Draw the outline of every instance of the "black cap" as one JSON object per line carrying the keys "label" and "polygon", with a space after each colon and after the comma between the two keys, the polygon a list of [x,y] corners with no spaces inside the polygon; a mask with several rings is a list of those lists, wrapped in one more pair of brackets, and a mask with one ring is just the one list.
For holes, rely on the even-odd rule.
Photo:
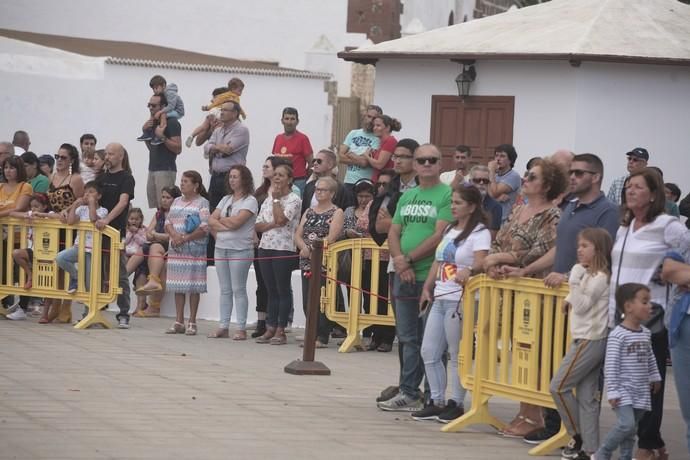
{"label": "black cap", "polygon": [[633,156],[633,157],[647,161],[649,160],[649,155],[648,151],[644,148],[640,147],[637,147],[632,150],[626,153],[627,156]]}

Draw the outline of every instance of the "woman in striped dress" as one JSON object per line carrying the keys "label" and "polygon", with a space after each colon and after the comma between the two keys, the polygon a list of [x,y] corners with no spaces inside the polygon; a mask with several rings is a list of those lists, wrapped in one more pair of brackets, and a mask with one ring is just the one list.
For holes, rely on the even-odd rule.
{"label": "woman in striped dress", "polygon": [[[190,170],[183,173],[180,185],[182,196],[175,199],[166,218],[165,229],[169,236],[170,243],[167,262],[166,290],[175,294],[176,322],[165,332],[170,334],[183,333],[187,335],[197,335],[196,316],[201,294],[207,291],[206,276],[206,251],[208,240],[208,229],[209,207],[208,196],[200,175],[197,171]],[[189,294],[190,306],[190,315],[186,330],[184,324],[184,310],[187,294]]]}

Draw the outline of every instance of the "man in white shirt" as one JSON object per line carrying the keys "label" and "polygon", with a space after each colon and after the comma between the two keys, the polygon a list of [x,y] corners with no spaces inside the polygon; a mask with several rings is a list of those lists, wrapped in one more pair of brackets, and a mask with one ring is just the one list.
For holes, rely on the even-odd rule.
{"label": "man in white shirt", "polygon": [[471,148],[465,145],[458,145],[455,150],[453,158],[455,169],[451,171],[447,171],[441,174],[440,178],[441,182],[450,186],[454,189],[459,185],[470,180],[469,167],[469,159],[471,156]]}

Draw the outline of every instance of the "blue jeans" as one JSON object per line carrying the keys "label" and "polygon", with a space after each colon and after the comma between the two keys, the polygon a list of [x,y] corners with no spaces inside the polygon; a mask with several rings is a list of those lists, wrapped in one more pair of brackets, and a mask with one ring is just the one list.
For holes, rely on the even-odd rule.
{"label": "blue jeans", "polygon": [[629,405],[614,408],[617,418],[617,422],[607,434],[595,455],[597,460],[610,460],[614,451],[620,446],[619,460],[631,460],[632,458],[638,423],[646,411],[642,409],[636,409]]}
{"label": "blue jeans", "polygon": [[[71,279],[76,281],[78,277],[77,269],[76,265],[78,261],[79,251],[79,246],[78,244],[59,252],[56,257],[56,262],[58,266],[69,274]],[[85,252],[85,287],[87,291],[90,289],[91,261],[91,252]]]}
{"label": "blue jeans", "polygon": [[260,266],[263,278],[265,282],[268,296],[267,315],[267,325],[271,327],[277,327],[286,328],[290,312],[293,306],[293,296],[291,284],[292,271],[295,267],[295,259],[289,258],[271,259],[269,257],[297,255],[291,251],[275,250],[259,248]]}
{"label": "blue jeans", "polygon": [[[450,399],[454,400],[459,406],[463,406],[466,391],[461,385],[458,370],[458,358],[459,346],[462,335],[462,317],[457,312],[458,300],[443,300],[439,299],[434,301],[427,318],[421,350],[421,356],[423,360],[427,378],[431,392],[431,398],[436,404],[445,402],[446,388],[449,382],[450,388]],[[448,369],[447,374],[442,359],[447,348],[449,354]]]}
{"label": "blue jeans", "polygon": [[[234,302],[237,306],[236,314],[239,330],[245,330],[248,310],[248,299],[246,287],[249,269],[254,255],[253,248],[239,250],[233,249],[224,249],[215,247],[214,258],[216,259],[215,265],[220,287],[220,316],[219,327],[224,330],[229,328]],[[218,260],[230,258],[246,260]]]}
{"label": "blue jeans", "polygon": [[690,391],[687,390],[690,388],[690,315],[686,314],[681,323],[680,330],[680,336],[675,346],[671,350],[674,378],[682,416],[686,425],[686,438],[689,455],[690,453]]}
{"label": "blue jeans", "polygon": [[423,286],[423,282],[403,283],[395,273],[393,284],[393,294],[396,298],[394,305],[394,309],[396,324],[396,331],[401,351],[402,360],[399,390],[407,396],[417,398],[420,385],[424,376],[424,365],[420,352],[424,330],[424,319],[419,317],[419,299]]}

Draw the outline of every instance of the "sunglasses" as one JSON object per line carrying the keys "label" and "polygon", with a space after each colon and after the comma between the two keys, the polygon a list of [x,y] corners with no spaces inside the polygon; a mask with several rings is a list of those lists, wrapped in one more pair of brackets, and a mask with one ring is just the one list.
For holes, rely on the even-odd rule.
{"label": "sunglasses", "polygon": [[60,154],[55,154],[54,157],[57,160],[63,159],[64,160],[69,160],[70,158],[69,156],[59,155]]}
{"label": "sunglasses", "polygon": [[388,186],[389,182],[378,182],[375,184],[376,188],[383,187],[384,187]]}
{"label": "sunglasses", "polygon": [[475,184],[482,184],[487,185],[490,183],[490,179],[486,178],[473,178],[472,181]]}
{"label": "sunglasses", "polygon": [[418,163],[416,164],[422,165],[429,164],[433,165],[437,164],[440,159],[441,158],[435,157],[419,157],[414,160]]}
{"label": "sunglasses", "polygon": [[525,175],[525,180],[529,182],[530,182],[534,181],[538,179],[538,176],[535,174],[531,172]]}
{"label": "sunglasses", "polygon": [[574,175],[579,178],[584,176],[584,174],[592,174],[592,175],[596,174],[596,172],[587,170],[576,169],[572,169],[568,171],[569,175]]}
{"label": "sunglasses", "polygon": [[312,163],[315,164],[322,164],[323,162],[323,160],[319,158],[316,158],[312,160]]}

